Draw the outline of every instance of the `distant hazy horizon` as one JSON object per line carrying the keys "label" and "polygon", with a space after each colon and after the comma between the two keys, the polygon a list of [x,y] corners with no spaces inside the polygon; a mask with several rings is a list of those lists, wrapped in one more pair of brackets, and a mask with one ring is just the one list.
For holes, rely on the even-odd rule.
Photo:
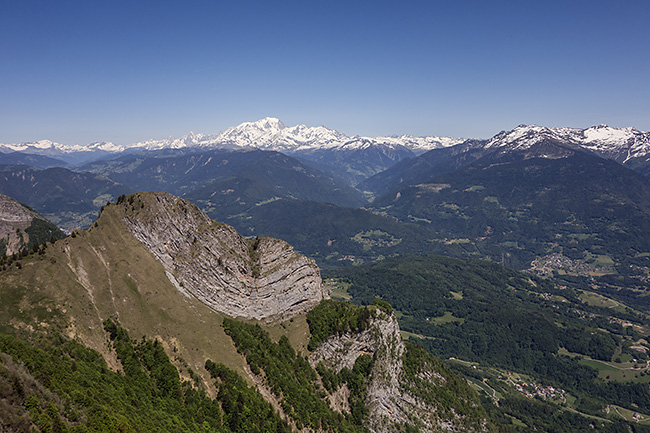
{"label": "distant hazy horizon", "polygon": [[602,124],[650,131],[650,33],[647,29],[650,3],[638,1],[612,2],[585,0],[532,3],[495,1],[324,2],[190,2],[53,2],[28,0],[2,3],[0,11],[0,143],[18,143],[47,139],[66,144],[85,144],[102,140],[122,144],[194,133],[213,134],[247,121],[276,116],[287,125],[325,126],[351,136],[415,135],[487,138],[521,124],[581,128]]}

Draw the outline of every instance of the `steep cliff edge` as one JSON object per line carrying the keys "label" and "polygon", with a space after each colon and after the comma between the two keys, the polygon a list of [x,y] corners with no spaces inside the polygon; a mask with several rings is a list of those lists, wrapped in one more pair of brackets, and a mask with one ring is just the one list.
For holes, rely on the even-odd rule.
{"label": "steep cliff edge", "polygon": [[[28,335],[61,335],[100,352],[110,369],[129,375],[121,366],[119,355],[107,344],[106,319],[120,324],[135,340],[156,339],[182,378],[215,398],[225,384],[206,367],[221,364],[237,372],[256,387],[294,429],[302,431],[404,431],[408,425],[424,431],[447,429],[458,431],[485,431],[486,422],[462,379],[448,373],[431,357],[402,344],[398,325],[388,305],[364,307],[322,299],[330,296],[322,286],[317,266],[282,241],[266,238],[247,240],[230,227],[210,220],[189,202],[167,194],[138,193],[105,206],[99,219],[87,230],[76,230],[68,238],[46,246],[43,253],[32,253],[0,272],[0,332],[10,331]],[[306,341],[315,334],[308,319],[318,309],[334,328],[319,333],[319,344]],[[339,374],[334,387],[326,385],[319,367],[311,368],[320,361]],[[264,321],[293,317],[281,323],[252,324],[223,317],[259,318]],[[348,320],[351,324],[339,333],[339,324]],[[311,364],[305,359],[306,348],[312,351]]]}
{"label": "steep cliff edge", "polygon": [[53,244],[48,242],[42,253],[32,253],[0,269],[0,332],[15,330],[29,332],[54,330],[100,352],[112,368],[117,365],[114,355],[106,348],[106,334],[103,328],[104,319],[112,318],[137,338],[144,336],[159,339],[179,368],[186,366],[203,376],[204,383],[210,385],[211,381],[203,366],[207,358],[218,361],[245,375],[244,363],[222,328],[223,316],[257,318],[271,322],[274,318],[295,317],[282,330],[297,328],[291,341],[299,346],[306,339],[304,311],[329,295],[321,283],[318,269],[313,261],[298,254],[283,241],[264,238],[250,241],[238,235],[231,227],[212,221],[187,201],[165,194],[144,193],[122,198],[104,207],[101,215],[88,230],[75,230],[70,236]]}
{"label": "steep cliff edge", "polygon": [[320,272],[314,261],[295,252],[291,246],[283,241],[266,237],[248,240],[239,235],[232,227],[213,221],[190,202],[166,193],[140,193],[119,199],[117,205],[128,230],[138,240],[162,263],[168,278],[183,293],[193,295],[214,310],[232,317],[262,320],[287,319],[308,310],[330,295],[321,281]]}
{"label": "steep cliff edge", "polygon": [[64,233],[53,224],[48,221],[42,216],[28,207],[5,195],[0,194],[0,256],[5,254],[9,255],[21,252],[25,248],[30,249],[34,244],[38,245],[45,241],[49,241],[52,237],[59,239],[65,237]]}
{"label": "steep cliff edge", "polygon": [[[359,357],[367,355],[373,358],[372,371],[368,379],[364,403],[368,411],[364,424],[371,432],[393,432],[402,431],[402,426],[409,425],[416,426],[420,432],[459,431],[483,432],[489,430],[487,418],[476,397],[465,381],[450,371],[435,358],[418,346],[404,343],[401,339],[399,326],[393,313],[377,308],[363,330],[349,331],[332,336],[321,343],[309,356],[310,363],[315,369],[319,364],[337,375],[344,369],[352,369]],[[350,395],[348,390],[339,390],[330,396],[330,402],[335,407],[345,407],[345,401],[341,406],[341,396]]]}

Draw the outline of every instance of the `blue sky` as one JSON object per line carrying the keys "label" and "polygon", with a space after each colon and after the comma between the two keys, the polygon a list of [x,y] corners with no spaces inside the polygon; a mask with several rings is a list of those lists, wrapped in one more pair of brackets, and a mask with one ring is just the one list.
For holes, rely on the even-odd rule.
{"label": "blue sky", "polygon": [[59,1],[7,0],[0,2],[0,143],[49,139],[68,144],[108,141],[124,144],[145,139],[184,135],[189,132],[215,133],[237,124],[269,116],[280,118],[286,124],[324,125],[350,135],[412,134],[486,138],[523,123],[550,126],[586,127],[601,123],[650,131],[650,2],[618,0],[510,1],[202,1]]}

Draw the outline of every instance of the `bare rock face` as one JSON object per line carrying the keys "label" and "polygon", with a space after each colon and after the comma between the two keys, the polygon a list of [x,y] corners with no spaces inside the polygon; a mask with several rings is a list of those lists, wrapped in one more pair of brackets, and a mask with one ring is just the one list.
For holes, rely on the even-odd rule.
{"label": "bare rock face", "polygon": [[359,333],[347,333],[332,337],[319,345],[310,355],[309,360],[314,367],[321,361],[326,367],[338,372],[345,368],[352,369],[357,358],[364,354],[374,356],[375,361],[371,380],[369,385],[365,404],[369,411],[369,428],[373,431],[381,432],[386,431],[387,425],[409,423],[408,413],[403,406],[412,398],[402,392],[399,381],[402,369],[402,358],[405,348],[400,335],[400,328],[394,315],[389,315],[377,309],[377,317],[371,319],[369,328]]}
{"label": "bare rock face", "polygon": [[118,205],[124,208],[123,218],[129,231],[162,263],[169,279],[185,294],[195,296],[214,310],[236,318],[267,320],[285,319],[310,309],[329,296],[329,292],[321,281],[319,269],[314,261],[295,252],[291,246],[283,241],[266,237],[248,240],[239,235],[234,228],[211,220],[192,203],[166,193],[138,193],[119,200]]}
{"label": "bare rock face", "polygon": [[[401,339],[399,326],[394,314],[388,314],[378,309],[368,328],[360,333],[349,332],[341,335],[331,337],[319,345],[309,356],[310,364],[314,367],[322,362],[325,367],[339,372],[344,368],[352,369],[358,357],[364,354],[374,357],[374,363],[365,401],[369,414],[365,424],[370,431],[379,433],[403,431],[403,426],[416,424],[421,432],[457,431],[468,431],[485,432],[485,425],[473,426],[466,426],[461,416],[441,416],[435,404],[431,404],[415,395],[405,376],[403,363],[406,347]],[[445,383],[447,379],[432,366],[425,363],[418,368],[417,381],[432,389]]]}
{"label": "bare rock face", "polygon": [[9,255],[20,252],[24,248],[29,245],[29,234],[26,230],[32,225],[35,219],[46,221],[43,217],[36,212],[19,203],[19,202],[7,196],[0,194],[0,243],[4,244],[5,253]]}

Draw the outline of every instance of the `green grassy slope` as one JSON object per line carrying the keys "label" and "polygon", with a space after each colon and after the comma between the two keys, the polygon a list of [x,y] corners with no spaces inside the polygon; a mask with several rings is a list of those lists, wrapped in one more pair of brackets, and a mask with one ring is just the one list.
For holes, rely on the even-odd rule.
{"label": "green grassy slope", "polygon": [[98,221],[87,231],[75,231],[72,236],[48,245],[43,255],[33,254],[16,263],[0,275],[1,320],[0,327],[30,330],[45,330],[56,329],[65,335],[76,339],[105,354],[105,339],[102,321],[108,318],[115,318],[136,338],[142,335],[158,338],[165,347],[174,351],[198,371],[202,370],[204,360],[217,354],[227,366],[241,370],[243,365],[230,340],[221,329],[221,317],[196,299],[184,296],[168,280],[161,264],[125,229],[121,220],[124,216],[122,209],[114,204],[106,207]]}

